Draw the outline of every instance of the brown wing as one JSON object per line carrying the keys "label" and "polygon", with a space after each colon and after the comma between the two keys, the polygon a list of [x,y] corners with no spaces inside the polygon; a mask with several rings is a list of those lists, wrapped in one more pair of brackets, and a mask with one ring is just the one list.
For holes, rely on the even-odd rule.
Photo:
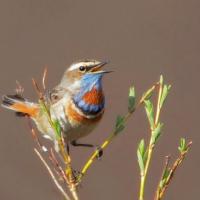
{"label": "brown wing", "polygon": [[46,96],[48,101],[51,103],[49,104],[53,104],[57,103],[60,99],[62,99],[65,94],[71,92],[65,88],[64,88],[60,86],[57,86],[50,91],[48,91]]}

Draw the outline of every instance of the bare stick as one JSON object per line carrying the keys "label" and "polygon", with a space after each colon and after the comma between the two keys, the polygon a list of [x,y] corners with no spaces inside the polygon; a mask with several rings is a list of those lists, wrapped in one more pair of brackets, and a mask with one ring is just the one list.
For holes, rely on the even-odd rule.
{"label": "bare stick", "polygon": [[48,69],[47,71],[47,67],[46,66],[43,73],[42,82],[44,92],[46,89],[46,83],[45,85]]}
{"label": "bare stick", "polygon": [[49,160],[50,159],[52,163],[55,167],[57,170],[56,170],[59,174],[60,177],[68,184],[69,184],[68,180],[64,171],[60,165],[57,159],[56,158],[52,148],[50,150]]}
{"label": "bare stick", "polygon": [[52,179],[59,191],[62,193],[66,200],[71,200],[71,199],[68,195],[64,190],[60,184],[58,182],[54,175],[54,174],[49,166],[40,153],[35,147],[34,150],[36,154],[42,162],[46,168]]}
{"label": "bare stick", "polygon": [[37,94],[38,94],[39,98],[39,99],[43,99],[43,95],[36,81],[34,81],[36,80],[32,78],[33,85]]}
{"label": "bare stick", "polygon": [[47,151],[48,151],[46,147],[43,145],[42,144],[39,139],[35,129],[33,127],[30,120],[30,117],[26,116],[28,124],[28,126],[32,135],[33,139],[33,141],[34,139],[36,143],[40,149],[46,152]]}

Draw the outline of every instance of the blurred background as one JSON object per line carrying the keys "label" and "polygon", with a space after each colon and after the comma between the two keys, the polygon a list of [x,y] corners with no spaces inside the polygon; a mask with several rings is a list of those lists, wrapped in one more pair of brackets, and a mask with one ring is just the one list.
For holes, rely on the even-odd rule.
{"label": "blurred background", "polygon": [[[0,91],[1,95],[14,92],[16,79],[24,86],[26,96],[33,100],[37,99],[31,81],[32,76],[40,81],[45,64],[48,66],[48,87],[51,88],[58,83],[64,71],[72,62],[84,58],[94,58],[100,60],[110,60],[109,69],[116,72],[106,76],[104,80],[104,86],[107,102],[107,109],[104,117],[97,129],[89,136],[81,141],[99,144],[108,136],[114,125],[116,116],[126,113],[128,90],[130,85],[134,83],[138,97],[163,74],[166,82],[172,84],[172,88],[162,113],[162,120],[165,124],[163,134],[154,154],[146,187],[146,199],[153,199],[154,191],[161,173],[165,155],[171,154],[175,160],[177,154],[177,148],[180,136],[194,141],[192,149],[183,165],[178,171],[164,199],[179,199],[186,200],[199,198],[200,163],[199,150],[200,140],[199,121],[199,111],[200,93],[199,89],[200,59],[200,14],[199,10],[200,0],[152,0],[148,1],[140,0],[109,1],[105,0],[98,1],[92,0],[77,1],[71,0],[61,0],[57,1],[51,0],[0,0]],[[44,167],[33,152],[34,143],[30,134],[25,120],[18,118],[11,112],[1,109],[0,114],[1,124],[0,157],[0,198],[12,200],[45,200],[63,199],[52,182]],[[80,189],[81,199],[95,200],[110,199],[137,199],[139,187],[139,170],[136,155],[137,145],[141,138],[149,138],[148,125],[143,107],[141,107],[130,120],[125,130],[106,150],[101,161],[97,161],[90,170]],[[74,167],[79,170],[91,153],[91,149],[72,149]]]}

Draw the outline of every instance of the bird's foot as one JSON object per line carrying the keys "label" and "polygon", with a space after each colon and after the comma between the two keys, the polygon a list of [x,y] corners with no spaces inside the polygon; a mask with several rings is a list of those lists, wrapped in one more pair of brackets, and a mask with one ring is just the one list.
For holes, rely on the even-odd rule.
{"label": "bird's foot", "polygon": [[95,157],[99,160],[102,158],[103,154],[103,150],[100,146],[96,146],[97,156]]}
{"label": "bird's foot", "polygon": [[74,170],[73,168],[73,174],[75,181],[76,185],[79,185],[82,179],[83,175],[83,173],[77,170]]}
{"label": "bird's foot", "polygon": [[103,150],[100,146],[91,144],[89,144],[77,143],[75,140],[71,142],[71,146],[72,145],[76,147],[79,147],[77,146],[82,147],[86,147],[95,148],[95,151],[97,151],[97,156],[96,157],[99,161],[100,159],[103,155]]}

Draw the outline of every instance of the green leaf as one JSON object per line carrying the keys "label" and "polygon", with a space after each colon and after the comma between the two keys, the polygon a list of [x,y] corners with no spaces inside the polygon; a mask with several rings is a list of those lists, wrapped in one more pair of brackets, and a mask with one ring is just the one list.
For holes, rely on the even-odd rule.
{"label": "green leaf", "polygon": [[161,134],[162,126],[163,128],[163,123],[158,123],[157,127],[154,129],[153,128],[151,140],[151,144],[156,144],[156,143],[158,140]]}
{"label": "green leaf", "polygon": [[150,126],[153,131],[154,125],[154,110],[152,102],[150,100],[146,100],[144,101],[145,105],[145,108],[146,112],[150,125]]}
{"label": "green leaf", "polygon": [[133,86],[129,88],[131,89],[129,91],[128,106],[128,110],[131,114],[135,109],[135,101],[136,103],[135,90]]}
{"label": "green leaf", "polygon": [[142,157],[139,151],[137,151],[138,162],[140,169],[141,174],[145,173],[144,172],[144,165]]}
{"label": "green leaf", "polygon": [[61,126],[59,122],[59,120],[55,120],[53,123],[55,128],[56,134],[60,139],[61,136],[61,132],[62,130]]}
{"label": "green leaf", "polygon": [[142,156],[142,159],[145,153],[145,144],[144,139],[142,139],[139,144],[138,149]]}
{"label": "green leaf", "polygon": [[181,138],[180,140],[180,144],[178,148],[180,152],[181,153],[182,153],[187,150],[187,147],[185,138]]}
{"label": "green leaf", "polygon": [[163,174],[163,179],[167,179],[170,173],[171,169],[170,168],[166,168]]}
{"label": "green leaf", "polygon": [[144,154],[143,157],[143,161],[145,165],[147,160],[148,154],[148,149],[146,149]]}
{"label": "green leaf", "polygon": [[117,116],[115,127],[115,133],[116,135],[122,131],[125,127],[125,118],[122,116]]}
{"label": "green leaf", "polygon": [[159,185],[160,188],[163,188],[165,185],[168,178],[170,174],[171,169],[170,168],[166,168],[163,174],[162,179]]}
{"label": "green leaf", "polygon": [[139,144],[137,152],[138,162],[140,168],[140,172],[143,173],[144,172],[145,164],[144,158],[145,152],[145,146],[144,139],[142,139]]}
{"label": "green leaf", "polygon": [[160,101],[159,106],[161,109],[165,101],[171,87],[171,85],[164,85],[162,92],[161,98]]}

